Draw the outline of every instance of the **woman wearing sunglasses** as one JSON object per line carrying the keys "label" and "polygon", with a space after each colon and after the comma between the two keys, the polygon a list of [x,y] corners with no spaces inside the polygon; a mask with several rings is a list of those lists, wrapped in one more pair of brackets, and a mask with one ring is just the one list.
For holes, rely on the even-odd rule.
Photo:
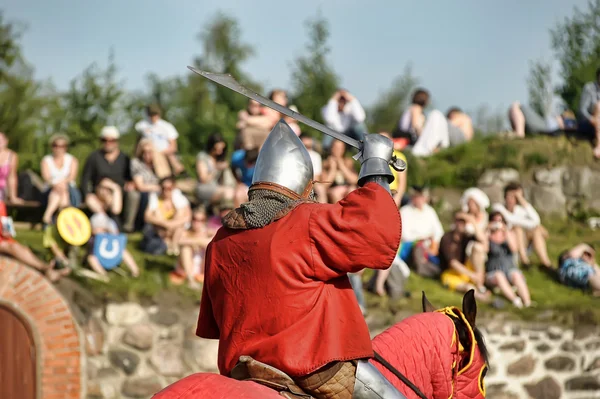
{"label": "woman wearing sunglasses", "polygon": [[81,199],[81,195],[75,183],[77,178],[79,163],[75,157],[68,153],[69,140],[67,136],[60,134],[50,137],[51,154],[44,156],[41,162],[41,173],[46,185],[46,189],[44,196],[46,205],[42,220],[45,225],[51,225],[54,214],[59,210],[71,206],[79,206]]}

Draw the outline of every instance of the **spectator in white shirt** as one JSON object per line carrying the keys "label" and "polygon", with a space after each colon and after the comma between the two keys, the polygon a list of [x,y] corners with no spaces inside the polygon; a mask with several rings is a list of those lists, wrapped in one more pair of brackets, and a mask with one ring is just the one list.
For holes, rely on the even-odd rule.
{"label": "spectator in white shirt", "polygon": [[[362,140],[367,131],[364,123],[366,118],[365,111],[357,99],[347,91],[343,89],[338,89],[328,102],[322,109],[322,116],[326,125],[332,129],[345,134],[357,140]],[[333,140],[330,136],[323,137],[323,149],[329,149]]]}
{"label": "spectator in white shirt", "polygon": [[146,110],[148,118],[141,121],[135,124],[135,130],[142,135],[143,138],[147,138],[151,140],[156,151],[154,159],[156,173],[160,179],[172,175],[178,175],[184,172],[184,168],[177,155],[178,148],[177,145],[177,139],[179,135],[175,127],[170,123],[161,118],[161,111],[159,106],[153,104],[148,106]]}
{"label": "spectator in white shirt", "polygon": [[526,201],[523,194],[522,186],[516,182],[512,182],[507,185],[504,190],[505,204],[498,203],[493,205],[492,210],[501,213],[506,221],[507,225],[515,232],[518,240],[518,250],[521,261],[525,267],[530,266],[530,261],[527,252],[530,242],[531,243],[543,266],[551,267],[552,265],[547,252],[546,240],[548,237],[548,232],[541,224],[540,218],[533,206]]}
{"label": "spectator in white shirt", "polygon": [[[314,150],[314,139],[311,137],[304,134],[300,136],[301,140],[307,149],[311,158],[312,164],[313,164],[314,180],[318,182],[322,180],[322,156],[318,152]],[[318,184],[318,183],[313,186],[314,191],[317,196],[317,200],[322,203],[327,203],[327,187],[323,184]]]}

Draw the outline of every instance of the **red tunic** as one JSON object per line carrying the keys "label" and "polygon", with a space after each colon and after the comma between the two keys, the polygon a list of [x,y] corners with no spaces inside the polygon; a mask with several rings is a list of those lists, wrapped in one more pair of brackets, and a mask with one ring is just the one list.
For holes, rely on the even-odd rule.
{"label": "red tunic", "polygon": [[384,269],[391,265],[398,249],[401,235],[401,219],[396,205],[388,192],[376,183],[369,183],[335,204],[302,203],[284,217],[260,229],[238,230],[221,228],[207,249],[205,275],[197,333],[202,338],[219,339],[218,365],[221,374],[228,375],[242,354],[278,368],[291,376],[305,375],[331,362],[373,357],[369,332],[346,274],[367,268]]}

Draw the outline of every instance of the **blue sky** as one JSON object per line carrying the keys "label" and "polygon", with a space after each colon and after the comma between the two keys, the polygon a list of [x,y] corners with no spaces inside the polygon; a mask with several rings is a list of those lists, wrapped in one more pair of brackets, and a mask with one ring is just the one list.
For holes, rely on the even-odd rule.
{"label": "blue sky", "polygon": [[26,57],[35,68],[37,78],[51,78],[58,88],[66,88],[70,80],[93,62],[106,63],[110,48],[114,49],[120,74],[129,89],[143,89],[146,73],[154,72],[161,76],[184,74],[193,57],[202,51],[196,35],[219,9],[239,19],[245,41],[255,46],[256,54],[243,68],[267,87],[289,87],[291,62],[303,52],[307,38],[304,21],[320,10],[330,22],[332,52],[330,59],[335,69],[342,76],[342,84],[365,104],[372,104],[378,96],[409,63],[423,86],[431,91],[435,105],[443,110],[454,104],[471,111],[483,103],[494,109],[504,109],[514,100],[527,101],[526,79],[531,59],[552,59],[549,30],[572,13],[573,6],[585,7],[586,0],[508,0],[496,1],[466,0],[438,1],[428,0],[412,1],[306,0],[300,1],[244,0],[101,0],[0,0],[6,19],[23,21],[29,26],[22,41]]}

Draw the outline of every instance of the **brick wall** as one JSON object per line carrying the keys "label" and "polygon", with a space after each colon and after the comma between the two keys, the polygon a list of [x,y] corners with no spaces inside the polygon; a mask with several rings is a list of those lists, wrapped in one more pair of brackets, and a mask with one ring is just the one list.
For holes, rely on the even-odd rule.
{"label": "brick wall", "polygon": [[78,329],[67,303],[61,295],[40,273],[9,258],[0,256],[0,300],[21,314],[25,320],[29,321],[36,345],[37,363],[37,382],[42,385],[38,388],[39,396],[44,399],[76,399],[83,396],[82,373],[82,344]]}

